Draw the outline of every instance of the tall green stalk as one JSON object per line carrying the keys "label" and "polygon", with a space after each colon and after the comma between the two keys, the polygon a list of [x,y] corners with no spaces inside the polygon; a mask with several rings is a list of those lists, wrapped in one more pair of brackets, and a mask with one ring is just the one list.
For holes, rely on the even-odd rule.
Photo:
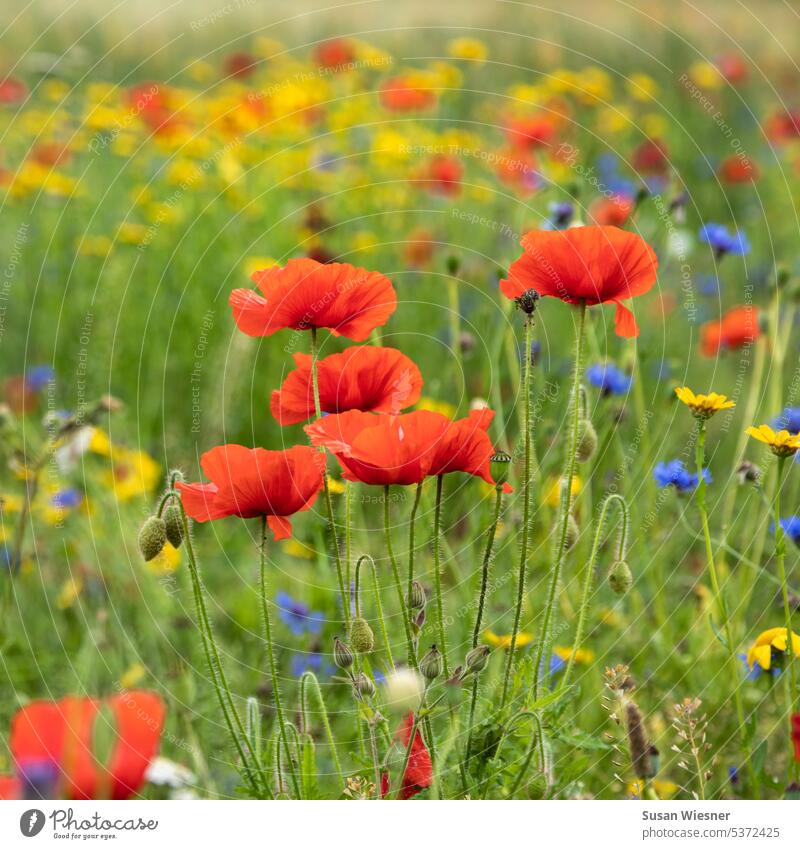
{"label": "tall green stalk", "polygon": [[297,799],[301,797],[299,783],[291,757],[286,734],[285,717],[280,694],[279,679],[273,644],[269,608],[267,583],[266,552],[267,518],[262,515],[261,522],[260,565],[260,591],[263,621],[268,660],[273,690],[273,696],[280,739],[287,754],[290,771]]}
{"label": "tall green stalk", "polygon": [[542,674],[550,652],[551,630],[557,599],[558,588],[566,552],[567,537],[572,503],[572,486],[575,473],[580,414],[579,396],[584,334],[586,315],[586,304],[582,301],[579,307],[579,317],[576,335],[574,372],[571,400],[573,417],[567,452],[564,480],[565,489],[562,501],[562,512],[556,552],[547,595],[534,664],[534,679],[533,696],[536,700],[540,694]]}
{"label": "tall green stalk", "polygon": [[[327,516],[329,524],[339,587],[342,604],[345,627],[349,629],[350,619],[350,611],[349,588],[346,589],[345,584],[332,501],[327,470],[323,475],[324,494]],[[316,417],[321,419],[321,410],[318,381],[318,364],[317,327],[311,326],[312,383]],[[325,453],[325,448],[320,448],[321,452]]]}
{"label": "tall green stalk", "polygon": [[443,662],[443,673],[445,678],[449,678],[449,668],[447,656],[447,650],[446,635],[444,623],[444,612],[441,581],[441,520],[443,485],[444,475],[437,475],[436,488],[433,537],[434,577],[434,590],[437,615],[438,639]]}
{"label": "tall green stalk", "polygon": [[384,509],[384,529],[386,545],[394,580],[397,590],[400,609],[403,622],[407,645],[407,659],[410,667],[417,667],[416,652],[407,603],[392,542],[389,505],[390,499],[390,487],[385,484],[383,493]]}
{"label": "tall green stalk", "polygon": [[525,320],[525,339],[523,380],[524,416],[524,474],[522,486],[523,490],[523,518],[517,588],[517,596],[514,621],[506,663],[500,706],[500,712],[505,708],[510,681],[516,658],[516,646],[520,625],[525,590],[533,491],[532,458],[531,384],[532,373],[531,356],[532,333],[534,320],[532,314],[527,314]]}
{"label": "tall green stalk", "polygon": [[727,606],[720,584],[710,532],[706,499],[706,483],[703,475],[706,435],[705,419],[697,417],[697,435],[695,447],[695,459],[698,482],[696,493],[696,501],[700,515],[705,545],[707,565],[722,629],[727,647],[739,733],[742,742],[749,781],[756,798],[759,797],[758,779],[752,764],[752,754],[741,693],[740,668],[732,633]]}

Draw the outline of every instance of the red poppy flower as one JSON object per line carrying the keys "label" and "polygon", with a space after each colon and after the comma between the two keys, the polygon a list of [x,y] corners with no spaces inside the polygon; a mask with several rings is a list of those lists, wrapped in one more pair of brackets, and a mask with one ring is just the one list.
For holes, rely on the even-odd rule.
{"label": "red poppy flower", "polygon": [[[407,356],[393,348],[362,346],[356,346],[319,360],[317,370],[321,412],[335,414],[355,410],[397,414],[403,408],[413,405],[419,398],[423,382],[419,369]],[[276,420],[283,426],[305,421],[315,416],[312,377],[312,356],[298,352],[294,357],[297,368],[289,374],[279,390],[272,391],[271,411]]]}
{"label": "red poppy flower", "polygon": [[598,225],[619,227],[627,221],[633,211],[635,205],[634,199],[629,196],[619,194],[608,197],[602,197],[595,200],[589,207],[589,214],[592,220]]}
{"label": "red poppy flower", "polygon": [[433,258],[435,250],[437,246],[437,240],[435,234],[423,228],[418,228],[409,232],[405,247],[404,253],[406,261],[414,267],[418,268],[427,266]]}
{"label": "red poppy flower", "polygon": [[572,304],[584,302],[588,305],[616,303],[615,329],[618,336],[635,337],[639,332],[633,314],[622,304],[622,300],[643,294],[651,289],[656,280],[657,258],[652,248],[636,234],[610,226],[587,226],[558,231],[533,230],[522,237],[524,252],[511,266],[508,279],[500,281],[501,290],[509,299],[516,299],[532,288],[543,296],[555,297]]}
{"label": "red poppy flower", "polygon": [[342,38],[334,38],[320,43],[315,49],[314,54],[316,59],[322,67],[334,70],[338,70],[345,66],[352,64],[356,58],[355,48],[353,44],[350,40]]}
{"label": "red poppy flower", "polygon": [[800,762],[800,713],[796,713],[792,715],[791,725],[792,729],[791,737],[794,747],[794,757],[797,762]]}
{"label": "red poppy flower", "polygon": [[133,113],[139,117],[150,129],[156,135],[166,135],[181,126],[182,122],[176,114],[171,90],[164,85],[152,82],[147,82],[132,87],[127,94],[127,98]]}
{"label": "red poppy flower", "polygon": [[794,110],[786,109],[777,112],[772,115],[766,120],[764,129],[766,134],[771,141],[778,142],[786,142],[800,136],[800,110]]}
{"label": "red poppy flower", "polygon": [[[0,799],[38,798],[93,799],[126,799],[136,793],[143,784],[146,770],[157,751],[165,714],[165,705],[157,694],[147,691],[127,691],[104,700],[69,695],[57,702],[35,701],[18,710],[12,719],[9,745],[16,770],[16,777],[3,777],[0,781]],[[108,708],[116,723],[115,746],[107,765],[98,765],[93,751],[93,731],[101,708]]]}
{"label": "red poppy flower", "polygon": [[719,170],[719,176],[724,182],[731,183],[744,183],[756,181],[760,175],[758,167],[751,159],[745,156],[732,155],[723,160]]}
{"label": "red poppy flower", "polygon": [[525,150],[511,147],[500,150],[493,157],[496,173],[501,182],[524,194],[529,194],[540,187],[541,181],[536,157],[532,149]]}
{"label": "red poppy flower", "polygon": [[547,115],[534,115],[515,118],[511,118],[506,124],[505,132],[509,142],[515,146],[525,148],[539,148],[549,146],[555,134],[556,126],[553,118]]}
{"label": "red poppy flower", "polygon": [[721,349],[736,350],[755,341],[760,336],[759,317],[758,308],[752,304],[733,308],[723,315],[720,320],[708,322],[701,327],[701,351],[706,356],[715,356]]}
{"label": "red poppy flower", "polygon": [[396,76],[386,81],[380,89],[380,99],[383,106],[392,111],[401,112],[422,110],[433,106],[436,101],[436,94],[430,89],[422,86],[406,76]]}
{"label": "red poppy flower", "polygon": [[253,518],[265,515],[276,540],[291,536],[291,524],[287,517],[310,508],[323,486],[324,455],[308,446],[297,446],[281,451],[269,451],[261,448],[249,449],[234,443],[215,447],[201,456],[201,467],[211,483],[177,483],[186,513],[195,520],[201,522],[233,516]]}
{"label": "red poppy flower", "polygon": [[[431,758],[421,733],[418,727],[411,747],[408,763],[404,774],[402,778],[399,799],[408,800],[430,786],[433,781],[433,771]],[[405,750],[410,740],[414,722],[414,713],[409,713],[405,718],[402,725],[396,734],[396,738]],[[381,796],[385,797],[389,791],[389,774],[384,772],[381,776]]]}
{"label": "red poppy flower", "polygon": [[334,454],[342,467],[344,478],[372,485],[410,485],[419,483],[428,476],[460,471],[480,477],[489,483],[494,484],[490,471],[490,459],[493,453],[493,446],[486,432],[494,414],[490,409],[472,411],[468,417],[455,422],[438,413],[422,410],[396,416],[378,415],[354,411],[326,417],[306,426],[305,430],[314,445],[323,446]]}
{"label": "red poppy flower", "polygon": [[647,139],[636,148],[632,155],[632,164],[637,171],[646,174],[663,174],[668,170],[669,162],[669,152],[665,143],[657,139]]}
{"label": "red poppy flower", "polygon": [[462,163],[454,156],[439,155],[432,158],[426,167],[420,179],[429,184],[433,192],[447,196],[456,196],[460,193],[464,170]]}
{"label": "red poppy flower", "polygon": [[28,88],[22,81],[14,77],[7,77],[4,79],[0,80],[0,105],[12,105],[22,102],[26,97],[28,93]]}
{"label": "red poppy flower", "polygon": [[745,81],[748,75],[748,67],[743,57],[737,53],[726,53],[716,59],[714,63],[719,71],[726,80],[734,86]]}
{"label": "red poppy flower", "polygon": [[235,289],[229,299],[235,321],[242,332],[252,336],[268,336],[282,329],[306,330],[312,327],[327,328],[336,336],[345,336],[355,341],[364,341],[373,329],[384,324],[395,310],[397,299],[391,281],[380,273],[341,263],[323,264],[311,259],[291,259],[285,267],[275,266],[255,273],[252,277],[265,297],[247,289]]}
{"label": "red poppy flower", "polygon": [[224,68],[226,76],[232,77],[240,79],[245,79],[251,76],[257,68],[260,61],[259,59],[245,52],[236,52],[227,56],[224,62]]}

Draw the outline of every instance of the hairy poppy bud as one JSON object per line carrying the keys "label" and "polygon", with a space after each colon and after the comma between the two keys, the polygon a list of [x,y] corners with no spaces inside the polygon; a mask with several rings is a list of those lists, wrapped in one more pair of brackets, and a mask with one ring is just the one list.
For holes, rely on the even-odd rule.
{"label": "hairy poppy bud", "polygon": [[479,645],[468,652],[465,659],[465,674],[477,674],[484,670],[488,663],[488,659],[490,652],[490,648],[485,645]]}
{"label": "hairy poppy bud", "polygon": [[504,451],[497,451],[490,459],[490,472],[491,476],[498,486],[502,486],[508,481],[510,466],[512,459],[511,455]]}
{"label": "hairy poppy bud", "polygon": [[167,540],[167,534],[164,520],[155,516],[151,516],[144,523],[139,531],[138,540],[139,549],[145,561],[149,561],[156,557],[163,549]]}
{"label": "hairy poppy bud", "polygon": [[419,663],[419,669],[423,676],[429,681],[433,681],[442,674],[443,668],[443,658],[435,643],[422,658]]}
{"label": "hairy poppy bud", "polygon": [[167,541],[175,548],[179,548],[183,541],[184,534],[180,508],[173,504],[169,504],[163,512],[162,517],[165,525]]}
{"label": "hairy poppy bud", "polygon": [[569,551],[574,547],[578,540],[580,534],[580,530],[576,520],[572,514],[570,513],[567,520],[567,524],[565,544],[565,550]]}
{"label": "hairy poppy bud", "polygon": [[352,620],[350,634],[350,644],[355,652],[362,654],[371,652],[374,646],[374,635],[371,628],[365,619],[359,617]]}
{"label": "hairy poppy bud", "polygon": [[352,684],[355,695],[362,698],[371,698],[375,695],[376,689],[373,680],[363,672],[360,672],[353,680]]}
{"label": "hairy poppy bud", "polygon": [[578,435],[576,447],[576,460],[581,463],[586,462],[592,458],[598,446],[598,439],[596,431],[590,420],[584,418],[579,422]]}
{"label": "hairy poppy bud", "polygon": [[514,300],[519,308],[528,315],[532,315],[535,311],[540,295],[535,289],[528,289],[521,295]]}
{"label": "hairy poppy bud", "polygon": [[407,599],[407,603],[409,608],[416,611],[424,609],[426,602],[426,594],[424,589],[418,581],[414,580],[411,585],[411,589]]}
{"label": "hairy poppy bud", "polygon": [[347,670],[354,664],[354,656],[353,652],[349,646],[335,636],[333,654],[335,663],[340,669]]}
{"label": "hairy poppy bud", "polygon": [[455,254],[451,254],[447,257],[446,264],[448,274],[453,275],[457,274],[461,266],[461,261],[459,257]]}
{"label": "hairy poppy bud", "polygon": [[633,582],[633,577],[629,566],[625,560],[619,560],[612,564],[608,574],[608,578],[609,584],[613,592],[618,595],[623,595],[631,589]]}

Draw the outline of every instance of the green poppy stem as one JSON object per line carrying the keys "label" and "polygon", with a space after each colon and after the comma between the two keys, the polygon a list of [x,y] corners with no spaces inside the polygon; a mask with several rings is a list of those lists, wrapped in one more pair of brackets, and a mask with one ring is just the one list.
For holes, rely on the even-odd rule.
{"label": "green poppy stem", "polygon": [[404,593],[398,566],[392,542],[389,504],[390,500],[390,487],[385,484],[383,493],[384,509],[384,528],[386,545],[397,593],[407,644],[407,659],[410,667],[416,668],[417,664],[416,653],[407,603]]}
{"label": "green poppy stem", "polygon": [[438,631],[439,647],[442,655],[443,665],[443,673],[445,678],[449,678],[449,666],[448,662],[441,578],[441,518],[444,475],[437,475],[433,535],[434,576],[434,588]]}

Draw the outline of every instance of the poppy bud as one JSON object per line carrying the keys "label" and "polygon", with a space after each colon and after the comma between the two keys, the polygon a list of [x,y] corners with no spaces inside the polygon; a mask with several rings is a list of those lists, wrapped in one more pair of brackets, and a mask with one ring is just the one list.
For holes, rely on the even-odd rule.
{"label": "poppy bud", "polygon": [[172,503],[163,512],[162,517],[165,525],[167,541],[175,548],[179,548],[182,543],[184,535],[180,509]]}
{"label": "poppy bud", "polygon": [[512,459],[511,455],[504,451],[497,451],[490,459],[490,472],[491,476],[499,488],[508,481],[510,466]]}
{"label": "poppy bud", "polygon": [[776,269],[776,285],[779,290],[782,290],[788,284],[791,279],[791,270],[785,263],[779,263]]}
{"label": "poppy bud", "polygon": [[466,331],[465,331],[460,334],[459,341],[459,346],[462,353],[467,354],[471,353],[476,348],[476,340],[474,335]]}
{"label": "poppy bud", "polygon": [[528,315],[532,315],[535,311],[537,303],[540,297],[539,293],[533,289],[528,289],[515,300],[518,307],[520,309]]}
{"label": "poppy bud", "polygon": [[598,439],[596,431],[590,420],[584,418],[579,423],[578,436],[576,448],[576,460],[581,463],[586,462],[594,455],[598,445]]}
{"label": "poppy bud", "polygon": [[443,668],[443,658],[435,643],[422,658],[419,663],[419,667],[420,671],[427,681],[433,681],[442,674]]}
{"label": "poppy bud", "polygon": [[625,560],[619,560],[611,565],[608,575],[609,585],[614,593],[621,596],[628,592],[631,588],[633,583],[633,577],[629,566]]}
{"label": "poppy bud", "polygon": [[453,275],[457,274],[461,266],[461,261],[459,257],[454,254],[450,254],[447,258],[446,262],[446,266],[448,274]]}
{"label": "poppy bud", "polygon": [[151,516],[144,523],[139,531],[138,540],[139,549],[145,561],[149,561],[156,557],[163,549],[167,540],[166,528],[164,520],[155,516]]}
{"label": "poppy bud", "polygon": [[580,534],[580,530],[576,520],[572,514],[570,513],[568,517],[567,524],[565,544],[565,550],[569,551],[574,547],[578,540]]}
{"label": "poppy bud", "polygon": [[362,654],[371,652],[374,646],[374,635],[372,630],[368,623],[365,619],[359,617],[352,620],[350,634],[350,644],[355,652]]}
{"label": "poppy bud", "polygon": [[746,460],[737,468],[736,473],[740,484],[749,483],[757,483],[761,476],[761,469],[755,464],[750,461]]}
{"label": "poppy bud", "polygon": [[411,585],[411,589],[407,599],[407,603],[409,608],[416,611],[423,610],[426,604],[426,594],[424,589],[418,581],[414,580]]}
{"label": "poppy bud", "polygon": [[352,684],[354,693],[357,697],[369,699],[375,695],[376,689],[372,679],[363,672],[360,672],[353,680]]}
{"label": "poppy bud", "polygon": [[479,645],[468,652],[465,659],[465,669],[464,674],[477,674],[484,670],[488,663],[488,659],[490,652],[490,648],[485,645]]}
{"label": "poppy bud", "polygon": [[353,652],[349,646],[335,636],[333,653],[335,665],[341,669],[347,670],[354,664],[354,656]]}

